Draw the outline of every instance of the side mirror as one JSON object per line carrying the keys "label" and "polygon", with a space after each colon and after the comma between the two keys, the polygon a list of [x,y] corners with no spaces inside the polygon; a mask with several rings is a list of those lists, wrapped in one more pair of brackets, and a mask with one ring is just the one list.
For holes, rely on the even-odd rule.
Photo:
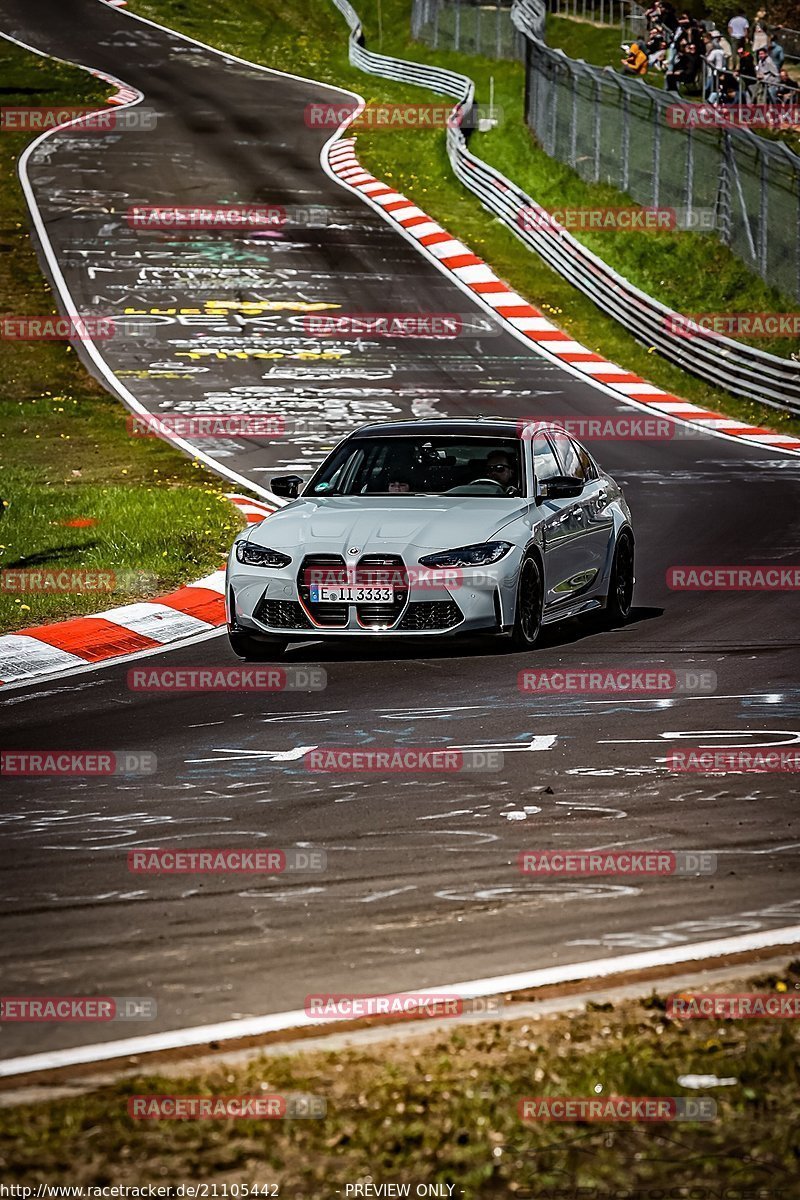
{"label": "side mirror", "polygon": [[579,496],[584,488],[584,480],[576,477],[564,476],[555,476],[540,484],[540,496],[545,499],[567,498]]}
{"label": "side mirror", "polygon": [[297,475],[286,475],[288,476],[276,477],[271,480],[271,489],[275,495],[288,498],[296,498],[299,494],[301,488],[304,482],[303,478]]}

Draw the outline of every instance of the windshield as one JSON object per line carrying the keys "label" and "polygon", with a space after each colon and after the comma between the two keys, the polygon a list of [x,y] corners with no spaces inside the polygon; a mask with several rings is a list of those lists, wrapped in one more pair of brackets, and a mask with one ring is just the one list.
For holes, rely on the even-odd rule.
{"label": "windshield", "polygon": [[321,467],[306,490],[306,495],[445,495],[518,496],[524,494],[524,475],[520,441],[515,438],[421,434],[416,436],[358,438],[339,447]]}

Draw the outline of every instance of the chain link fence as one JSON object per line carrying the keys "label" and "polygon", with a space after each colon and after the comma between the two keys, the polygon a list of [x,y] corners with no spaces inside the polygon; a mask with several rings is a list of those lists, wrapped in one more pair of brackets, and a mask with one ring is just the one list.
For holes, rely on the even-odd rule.
{"label": "chain link fence", "polygon": [[757,274],[788,295],[800,300],[800,158],[782,144],[730,126],[693,127],[685,122],[697,108],[637,81],[625,79],[609,68],[599,69],[569,58],[529,34],[526,61],[526,119],[546,153],[574,169],[586,182],[611,184],[643,206],[682,209],[688,228],[713,228],[720,239]]}
{"label": "chain link fence", "polygon": [[448,49],[495,59],[520,59],[524,58],[525,36],[514,27],[510,19],[510,0],[506,3],[478,3],[473,0],[414,0],[412,10],[412,37],[435,49]]}

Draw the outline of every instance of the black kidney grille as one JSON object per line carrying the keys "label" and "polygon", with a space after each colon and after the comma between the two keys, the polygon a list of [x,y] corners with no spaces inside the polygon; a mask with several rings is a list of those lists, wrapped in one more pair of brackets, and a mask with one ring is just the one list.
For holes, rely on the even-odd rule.
{"label": "black kidney grille", "polygon": [[312,628],[312,624],[302,607],[297,601],[281,600],[270,600],[264,597],[257,606],[254,612],[256,619],[273,628],[298,629]]}
{"label": "black kidney grille", "polygon": [[463,619],[463,614],[455,601],[434,601],[414,602],[409,605],[398,625],[398,630],[411,631],[445,630],[454,626]]}
{"label": "black kidney grille", "polygon": [[316,555],[304,557],[298,572],[298,591],[302,601],[315,623],[321,627],[340,628],[347,624],[349,612],[349,604],[312,603],[310,599],[310,589],[313,584],[324,584],[328,585],[343,584],[347,583],[347,569],[344,559],[337,555]]}

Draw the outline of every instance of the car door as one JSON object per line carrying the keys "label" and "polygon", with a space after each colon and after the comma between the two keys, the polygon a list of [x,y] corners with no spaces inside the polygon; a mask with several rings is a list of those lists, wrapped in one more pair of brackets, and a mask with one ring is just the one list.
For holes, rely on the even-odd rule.
{"label": "car door", "polygon": [[[580,543],[584,531],[582,497],[564,497],[540,498],[537,513],[542,526],[545,567],[545,609],[567,603],[580,587],[582,582],[577,578],[582,568],[582,553]],[[538,497],[542,483],[566,473],[547,434],[537,432],[532,443],[533,465]]]}
{"label": "car door", "polygon": [[591,594],[596,584],[602,579],[613,532],[613,517],[608,491],[608,486],[585,448],[565,434],[553,431],[549,434],[564,475],[581,479],[584,485],[581,495],[575,499],[575,510],[571,525],[575,532],[570,561],[573,572],[570,591],[574,593]]}

